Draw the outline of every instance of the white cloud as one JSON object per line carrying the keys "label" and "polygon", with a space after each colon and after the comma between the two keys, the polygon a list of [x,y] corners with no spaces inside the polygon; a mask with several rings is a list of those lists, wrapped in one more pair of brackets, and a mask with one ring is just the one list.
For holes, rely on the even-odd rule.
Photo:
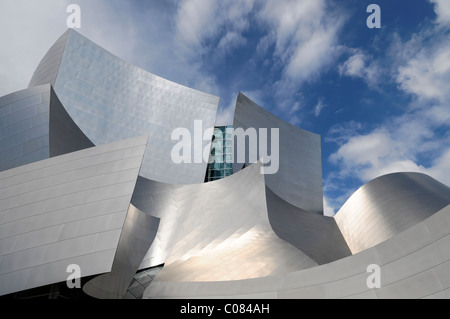
{"label": "white cloud", "polygon": [[[338,150],[329,157],[329,161],[339,166],[340,170],[338,178],[346,178],[350,177],[359,179],[363,182],[367,182],[379,176],[396,172],[420,172],[428,174],[445,183],[450,184],[450,175],[445,171],[450,168],[450,162],[445,162],[450,156],[450,146],[448,137],[438,137],[433,131],[434,123],[425,116],[423,110],[419,110],[412,113],[405,114],[386,123],[369,134],[363,135],[355,135],[348,138],[347,142],[341,145]],[[418,158],[424,156],[430,158],[438,158],[427,167],[419,164]]]}
{"label": "white cloud", "polygon": [[365,67],[365,56],[360,52],[358,52],[347,60],[343,65],[339,66],[339,70],[341,77],[342,75],[355,76],[360,77],[362,74]]}
{"label": "white cloud", "polygon": [[332,217],[334,216],[336,211],[334,207],[331,206],[327,198],[324,195],[323,199],[323,203],[324,215],[327,216]]}
{"label": "white cloud", "polygon": [[296,80],[301,83],[313,77],[315,78],[322,69],[333,61],[336,55],[336,48],[333,46],[336,38],[335,30],[319,29],[311,35],[310,39],[306,39],[297,45],[285,71],[288,78]]}
{"label": "white cloud", "polygon": [[398,75],[396,79],[402,89],[407,92],[415,95],[420,98],[424,98],[428,99],[433,98],[441,100],[439,101],[449,100],[449,96],[448,83],[450,83],[450,45],[448,41],[450,37],[446,37],[447,42],[437,43],[431,48],[424,48],[416,55],[404,66],[399,68]]}
{"label": "white cloud", "polygon": [[315,117],[318,117],[321,113],[323,109],[324,109],[326,105],[324,103],[322,99],[319,99],[319,100],[315,107],[314,108],[314,113]]}
{"label": "white cloud", "polygon": [[165,37],[173,40],[168,46],[172,52],[167,52],[167,56],[172,57],[174,62],[165,64],[159,63],[171,69],[171,74],[177,78],[181,76],[186,77],[182,84],[213,94],[219,95],[219,87],[215,74],[208,73],[204,67],[205,55],[217,59],[221,59],[230,54],[236,49],[246,44],[247,40],[243,34],[249,27],[249,14],[252,12],[255,0],[236,1],[232,0],[216,1],[192,0],[182,0],[177,2],[176,10],[173,15],[173,30]]}
{"label": "white cloud", "polygon": [[222,37],[217,46],[218,49],[220,54],[228,54],[230,53],[237,48],[247,43],[247,40],[240,34],[236,32],[232,31],[228,32]]}
{"label": "white cloud", "polygon": [[[327,0],[318,0],[314,1],[306,0],[293,1],[289,0],[270,0],[262,2],[262,6],[257,16],[260,22],[270,30],[259,42],[257,48],[257,55],[261,56],[271,53],[272,68],[281,75],[273,85],[271,94],[277,102],[277,109],[288,114],[298,99],[298,94],[305,82],[312,82],[318,79],[325,70],[330,67],[341,53],[341,48],[338,44],[338,35],[345,19],[345,14],[336,10],[329,10]],[[292,115],[288,120],[295,125],[300,123],[299,115]],[[273,52],[267,50],[273,47]]]}
{"label": "white cloud", "polygon": [[[450,35],[439,27],[426,29],[412,35],[410,39],[404,42],[397,36],[386,51],[391,59],[390,79],[397,83],[400,93],[405,93],[411,97],[411,103],[404,106],[404,113],[386,120],[375,129],[365,134],[359,133],[363,126],[352,127],[339,126],[331,129],[325,140],[339,144],[338,150],[329,157],[329,161],[337,165],[340,169],[338,173],[330,175],[326,181],[327,185],[342,184],[344,180],[355,179],[364,183],[376,177],[390,173],[409,171],[425,173],[450,186],[450,136],[447,132],[450,126],[450,93],[448,89],[450,81]],[[354,76],[367,75],[366,67],[378,62],[356,50],[353,54],[340,68],[341,75]],[[438,17],[437,21],[443,24],[448,2],[434,1],[440,3],[442,7],[436,6]],[[328,199],[335,204],[336,199]]]}
{"label": "white cloud", "polygon": [[177,36],[182,43],[195,46],[196,48],[200,45],[203,38],[208,36],[212,33],[216,31],[216,23],[215,18],[218,7],[218,2],[214,1],[194,0],[186,0],[180,2],[177,14],[176,23]]}
{"label": "white cloud", "polygon": [[326,2],[323,0],[312,1],[306,0],[300,1],[278,0],[268,0],[260,13],[260,18],[271,26],[276,31],[260,43],[262,49],[269,47],[267,41],[271,40],[275,42],[275,47],[274,58],[279,59],[281,63],[284,67],[283,71],[286,81],[295,81],[299,87],[305,81],[315,77],[336,58],[337,52],[337,36],[343,21],[342,16],[333,16],[327,9]]}
{"label": "white cloud", "polygon": [[175,33],[176,41],[182,49],[184,54],[186,54],[190,57],[198,57],[210,48],[205,45],[206,41],[217,37],[221,38],[222,45],[242,43],[242,32],[246,30],[249,26],[247,16],[253,10],[254,0],[235,1],[231,0],[217,1],[191,0],[182,0],[179,3],[175,19],[176,23]]}
{"label": "white cloud", "polygon": [[350,121],[348,122],[338,123],[332,126],[329,130],[327,134],[324,139],[326,143],[327,142],[335,143],[340,146],[347,142],[351,137],[358,135],[358,133],[362,128],[362,123],[354,121]]}
{"label": "white cloud", "polygon": [[[219,91],[215,76],[208,73],[202,69],[202,61],[198,59],[191,59],[193,54],[201,55],[201,46],[196,46],[197,50],[191,51],[190,45],[195,46],[195,38],[190,37],[191,30],[185,30],[183,42],[179,41],[180,33],[175,32],[177,26],[173,21],[174,16],[180,17],[179,10],[186,10],[186,16],[180,15],[186,18],[198,14],[201,21],[195,20],[190,27],[196,29],[203,20],[207,19],[210,6],[206,3],[199,12],[194,10],[199,3],[195,1],[189,2],[192,7],[181,9],[170,1],[152,3],[147,9],[145,5],[137,7],[133,2],[116,0],[111,2],[102,1],[80,0],[81,6],[86,27],[80,31],[95,42],[123,59],[152,73],[167,79],[198,90],[217,95]],[[184,2],[180,2],[181,7]],[[187,49],[182,49],[184,45]]]}
{"label": "white cloud", "polygon": [[235,94],[231,97],[229,105],[223,108],[219,108],[217,114],[216,119],[215,126],[222,126],[233,125],[235,109],[236,106],[237,94]]}
{"label": "white cloud", "polygon": [[380,160],[388,154],[392,147],[390,137],[385,133],[372,133],[373,134],[355,136],[349,139],[347,143],[341,146],[336,153],[332,154],[329,159],[333,164],[342,163],[345,168],[364,170],[368,167],[373,168],[377,168],[380,164]]}
{"label": "white cloud", "polygon": [[430,2],[435,4],[434,9],[435,12],[437,16],[437,23],[443,26],[450,26],[450,2],[447,0],[429,0]]}
{"label": "white cloud", "polygon": [[320,29],[324,18],[325,10],[325,0],[312,1],[306,0],[295,1],[283,0],[270,0],[265,2],[264,6],[260,13],[260,17],[275,27],[276,37],[276,54],[284,59],[292,53],[292,49],[296,49],[298,44],[302,43],[311,38],[311,34]]}
{"label": "white cloud", "polygon": [[40,61],[47,51],[56,40],[67,28],[66,21],[69,14],[65,11],[70,1],[52,0],[33,1],[19,0],[2,0],[0,6],[0,41],[2,45],[0,52],[0,59],[2,66],[0,69],[0,96],[26,88],[34,72]]}
{"label": "white cloud", "polygon": [[360,50],[356,50],[356,52],[348,60],[338,67],[340,75],[344,75],[355,78],[360,78],[364,80],[369,86],[374,87],[378,84],[379,79],[381,75],[381,69],[375,61],[370,57],[366,55]]}
{"label": "white cloud", "polygon": [[435,160],[431,168],[427,169],[425,172],[432,176],[436,179],[439,180],[448,185],[450,185],[450,149],[447,149],[440,157]]}

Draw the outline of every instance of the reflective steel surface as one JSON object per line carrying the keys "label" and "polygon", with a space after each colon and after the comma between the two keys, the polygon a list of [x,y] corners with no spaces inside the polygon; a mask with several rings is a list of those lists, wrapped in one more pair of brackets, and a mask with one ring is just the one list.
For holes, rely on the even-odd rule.
{"label": "reflective steel surface", "polygon": [[2,171],[41,160],[49,158],[49,123],[50,85],[44,85],[24,90],[7,95],[0,98],[0,171]]}
{"label": "reflective steel surface", "polygon": [[[274,193],[287,202],[306,211],[323,214],[322,172],[321,155],[321,140],[319,135],[303,130],[279,119],[262,108],[241,93],[240,93],[237,100],[234,118],[234,128],[257,128],[255,129],[265,128],[269,129],[274,128],[279,129],[279,169],[277,173],[272,175],[266,175],[266,184]],[[233,167],[236,171],[242,166],[236,163]]]}
{"label": "reflective steel surface", "polygon": [[[450,244],[450,204],[419,223],[370,248],[351,256],[346,257],[333,262],[299,271],[288,272],[284,274],[244,280],[232,280],[224,282],[191,282],[174,280],[170,282],[158,281],[158,276],[144,292],[144,298],[244,298],[249,299],[294,298],[298,299],[319,298],[377,298],[381,299],[394,298],[450,298],[450,252],[448,248]],[[380,272],[381,284],[380,288],[372,288],[367,285],[367,280],[371,273],[367,271],[368,266],[374,264],[380,266]],[[384,199],[378,198],[379,202]]]}
{"label": "reflective steel surface", "polygon": [[41,160],[94,146],[94,145],[75,124],[62,105],[51,86],[47,84],[12,93],[0,98],[0,171],[9,169]]}
{"label": "reflective steel surface", "polygon": [[371,181],[356,191],[337,213],[335,219],[347,243],[354,254],[364,250],[382,242],[422,221],[450,203],[450,188],[426,175],[418,173],[396,173],[380,177]]}
{"label": "reflective steel surface", "polygon": [[83,286],[84,292],[95,298],[108,299],[119,299],[123,298],[144,256],[147,252],[154,239],[159,223],[159,219],[143,213],[137,209],[131,204],[122,231],[113,263],[111,272],[97,277],[91,280]]}
{"label": "reflective steel surface", "polygon": [[312,214],[296,207],[283,200],[279,197],[266,186],[266,198],[270,224],[275,232],[279,237],[295,246],[306,254],[319,264],[325,264],[351,255],[351,252],[334,218],[325,216],[318,214]]}
{"label": "reflective steel surface", "polygon": [[227,178],[205,184],[191,185],[170,185],[139,179],[131,203],[142,211],[160,219],[157,236],[140,268],[146,268],[165,263],[164,269],[154,280],[186,280],[190,281],[223,280],[230,280],[270,275],[296,269],[302,269],[318,265],[312,259],[290,244],[280,239],[273,231],[270,225],[266,206],[264,176],[259,173],[260,164],[255,164]]}
{"label": "reflective steel surface", "polygon": [[67,265],[76,264],[81,267],[83,277],[110,271],[118,244],[147,143],[147,136],[96,147],[26,165],[0,173],[0,295],[64,281],[68,278]]}
{"label": "reflective steel surface", "polygon": [[[56,93],[67,111],[79,127],[96,146],[146,134],[150,137],[141,173],[146,178],[168,183],[182,184],[203,183],[207,163],[175,164],[171,158],[171,151],[176,142],[171,140],[172,131],[176,128],[186,128],[194,133],[194,120],[202,120],[203,132],[214,125],[219,98],[184,86],[159,77],[125,62],[81,35],[71,28],[59,39],[46,55],[37,69],[30,83],[30,87],[48,83],[53,84]],[[202,141],[203,149],[211,142],[210,138]]]}
{"label": "reflective steel surface", "polygon": [[[51,48],[38,67],[28,89],[0,97],[0,296],[64,281],[68,278],[67,266],[75,264],[81,267],[81,277],[99,275],[83,286],[84,292],[97,298],[194,298],[450,298],[450,188],[428,176],[417,173],[396,173],[380,177],[364,185],[350,197],[334,218],[323,216],[320,136],[292,126],[264,110],[242,94],[238,95],[234,127],[280,129],[279,170],[275,175],[261,175],[259,161],[244,168],[235,164],[236,174],[204,184],[206,164],[174,164],[170,158],[172,146],[171,133],[174,128],[184,127],[193,130],[194,120],[203,120],[203,130],[213,126],[218,102],[216,97],[184,87],[141,70],[119,59],[74,31],[69,29]],[[368,268],[372,263],[381,267],[381,287],[374,289],[367,286]],[[165,263],[164,269],[147,269]]]}

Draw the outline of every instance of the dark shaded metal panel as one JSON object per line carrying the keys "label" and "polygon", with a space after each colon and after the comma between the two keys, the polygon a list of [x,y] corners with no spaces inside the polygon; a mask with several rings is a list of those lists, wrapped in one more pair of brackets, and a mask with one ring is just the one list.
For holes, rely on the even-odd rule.
{"label": "dark shaded metal panel", "polygon": [[376,178],[363,186],[354,193],[337,213],[335,217],[337,223],[352,252],[356,253],[371,247],[411,227],[429,217],[437,211],[450,203],[450,188],[429,176],[419,173],[395,173]]}
{"label": "dark shaded metal panel", "polygon": [[50,96],[50,124],[49,131],[50,157],[53,157],[95,146],[79,128],[64,108],[53,89],[51,89]]}
{"label": "dark shaded metal panel", "polygon": [[271,225],[274,231],[279,237],[295,246],[306,254],[319,264],[325,264],[351,255],[351,252],[335,221],[332,217],[323,216],[318,214],[311,214],[284,201],[266,186],[266,196],[269,219]]}
{"label": "dark shaded metal panel", "polygon": [[[284,200],[293,205],[307,211],[316,213],[323,214],[322,166],[321,159],[321,140],[319,135],[303,130],[288,123],[276,117],[256,104],[240,92],[237,100],[234,118],[234,129],[241,128],[245,130],[249,128],[254,128],[258,131],[260,128],[273,129],[279,129],[279,169],[277,173],[266,175],[266,185],[274,192]],[[235,162],[233,168],[236,172],[243,165]],[[247,158],[246,165],[250,164]]]}

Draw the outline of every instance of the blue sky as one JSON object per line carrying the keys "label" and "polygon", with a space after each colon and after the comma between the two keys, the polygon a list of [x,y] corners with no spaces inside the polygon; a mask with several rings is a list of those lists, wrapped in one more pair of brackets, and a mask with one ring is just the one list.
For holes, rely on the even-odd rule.
{"label": "blue sky", "polygon": [[[217,124],[231,124],[236,96],[240,90],[263,107],[286,121],[322,136],[323,177],[326,213],[330,215],[338,210],[345,201],[357,188],[377,176],[398,171],[421,171],[449,185],[450,179],[450,0],[352,0],[342,1],[320,0],[224,0],[220,1],[198,0],[78,0],[1,0],[0,5],[0,41],[9,45],[0,48],[0,95],[25,88],[39,61],[51,45],[66,30],[67,4],[74,3],[80,4],[82,23],[81,33],[122,58],[157,75],[221,97]],[[381,11],[381,29],[369,29],[366,24],[368,4],[379,4]]]}

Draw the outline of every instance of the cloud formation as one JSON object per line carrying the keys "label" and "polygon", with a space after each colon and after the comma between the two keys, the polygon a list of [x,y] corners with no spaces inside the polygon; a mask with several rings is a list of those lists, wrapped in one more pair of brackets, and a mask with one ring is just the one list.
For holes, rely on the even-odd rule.
{"label": "cloud formation", "polygon": [[373,58],[366,55],[360,50],[352,50],[356,52],[352,56],[338,67],[339,72],[341,76],[345,75],[350,77],[363,79],[370,87],[376,87],[382,73],[381,69],[378,64]]}
{"label": "cloud formation", "polygon": [[[346,185],[348,196],[355,190],[343,181],[358,180],[364,183],[384,174],[409,171],[425,173],[446,184],[450,184],[450,96],[448,88],[450,81],[450,35],[441,28],[450,21],[447,15],[450,9],[449,1],[431,0],[435,5],[434,9],[437,14],[435,28],[425,28],[412,35],[409,40],[403,41],[397,36],[386,51],[392,61],[387,67],[391,68],[389,81],[396,83],[399,91],[409,97],[410,103],[404,106],[402,113],[386,119],[374,128],[363,133],[365,124],[353,121],[333,126],[324,141],[337,143],[338,149],[328,157],[328,161],[340,169],[329,174],[325,180],[325,193],[334,191],[336,185]],[[341,75],[363,78],[370,85],[370,65],[379,65],[376,60],[363,54],[361,50],[356,49],[355,53],[338,68]],[[329,196],[328,203],[336,209],[341,206],[348,197],[340,195],[335,198]]]}
{"label": "cloud formation", "polygon": [[68,15],[66,9],[69,2],[65,0],[52,0],[32,1],[2,0],[0,7],[1,14],[0,23],[0,40],[2,44],[0,51],[0,59],[2,66],[0,69],[0,96],[26,88],[34,72],[40,61],[47,51],[56,40],[66,29],[66,20]]}
{"label": "cloud formation", "polygon": [[430,2],[435,4],[434,9],[435,12],[437,16],[437,18],[436,22],[440,25],[445,27],[449,27],[450,25],[450,2],[446,0],[429,0]]}

